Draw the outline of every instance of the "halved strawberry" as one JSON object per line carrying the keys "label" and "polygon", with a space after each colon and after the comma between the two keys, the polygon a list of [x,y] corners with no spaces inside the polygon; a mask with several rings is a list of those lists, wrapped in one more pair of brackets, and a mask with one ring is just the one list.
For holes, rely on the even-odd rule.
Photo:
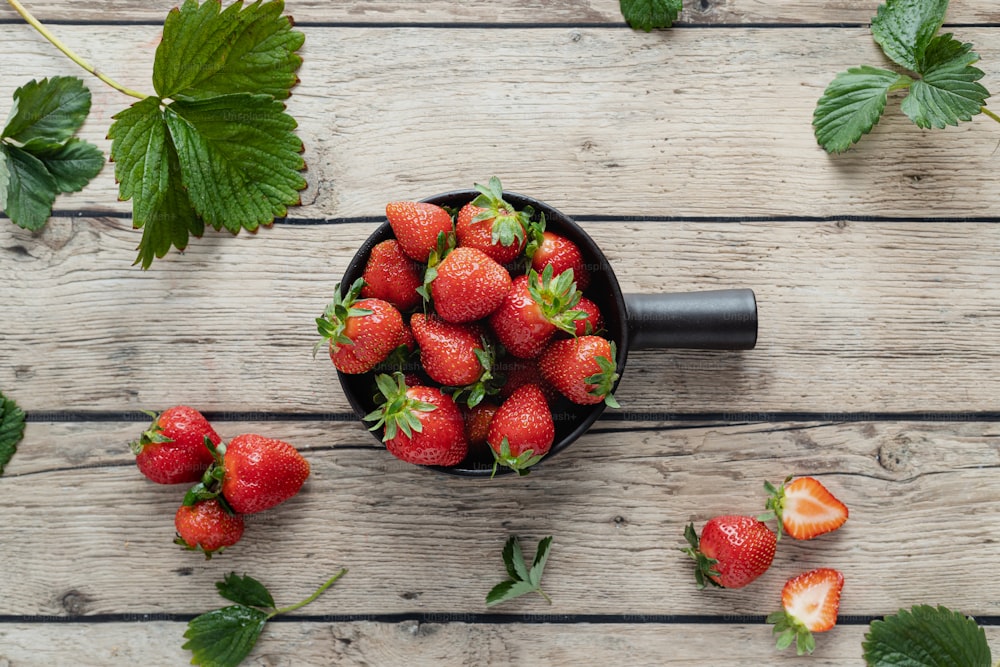
{"label": "halved strawberry", "polygon": [[818,568],[789,579],[782,590],[782,609],[767,616],[767,622],[775,625],[773,631],[777,638],[777,649],[782,650],[795,643],[798,655],[812,653],[815,648],[815,640],[811,633],[828,631],[836,625],[844,579],[842,572],[829,568]]}
{"label": "halved strawberry", "polygon": [[358,374],[367,372],[386,359],[392,351],[405,342],[405,324],[399,311],[387,302],[380,299],[358,299],[365,284],[363,279],[358,279],[351,287],[346,296],[342,296],[339,283],[335,288],[334,300],[327,306],[322,317],[316,319],[318,331],[323,338],[319,345],[328,340],[331,359],[339,371],[349,374]]}
{"label": "halved strawberry", "polygon": [[776,518],[778,522],[778,534],[779,540],[783,532],[796,539],[807,540],[837,529],[845,523],[849,514],[848,508],[832,494],[816,479],[808,476],[794,479],[790,476],[778,488],[769,482],[765,482],[765,488],[770,495],[765,506],[769,511],[758,517],[764,521]]}
{"label": "halved strawberry", "polygon": [[419,262],[426,263],[431,252],[436,247],[440,233],[449,234],[453,232],[453,223],[451,215],[443,208],[434,204],[408,201],[397,201],[386,204],[386,216],[396,238],[406,255]]}
{"label": "halved strawberry", "polygon": [[529,211],[518,211],[503,199],[503,190],[499,179],[495,176],[490,179],[488,186],[474,184],[480,195],[460,209],[457,217],[455,230],[459,247],[477,248],[501,264],[507,264],[517,258],[524,249],[526,242],[526,231],[531,225]]}

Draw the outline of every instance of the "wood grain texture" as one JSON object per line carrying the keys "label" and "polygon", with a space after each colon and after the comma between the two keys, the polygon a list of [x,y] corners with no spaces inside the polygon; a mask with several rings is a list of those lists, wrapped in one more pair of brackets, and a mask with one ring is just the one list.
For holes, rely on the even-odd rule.
{"label": "wood grain texture", "polygon": [[[477,621],[484,613],[564,615],[649,616],[757,617],[773,609],[785,578],[820,565],[842,569],[847,582],[840,612],[846,617],[882,615],[916,603],[939,603],[977,615],[995,615],[1000,583],[982,577],[973,585],[955,585],[954,572],[970,572],[1000,558],[1000,544],[984,526],[995,525],[1000,516],[995,480],[1000,461],[999,424],[975,422],[732,424],[720,423],[604,423],[526,477],[471,480],[440,475],[395,460],[355,423],[273,422],[215,422],[223,438],[254,431],[293,442],[312,464],[312,475],[300,495],[275,509],[249,518],[243,541],[210,561],[172,545],[173,516],[184,489],[150,484],[136,470],[126,444],[143,429],[142,423],[32,423],[0,489],[0,501],[19,508],[5,520],[5,559],[32,566],[0,569],[0,616],[75,617],[111,614],[185,614],[214,607],[218,600],[212,584],[233,568],[263,579],[292,603],[344,566],[350,570],[330,594],[309,607],[310,615],[340,614],[351,620],[376,620],[386,614],[440,614],[447,620]],[[758,513],[764,506],[763,480],[778,481],[788,474],[814,474],[851,508],[851,519],[837,532],[809,542],[781,541],[773,567],[751,586],[737,591],[696,591],[690,559],[679,553],[684,525],[724,513]],[[488,589],[505,577],[499,551],[510,534],[520,535],[529,554],[542,536],[555,536],[544,583],[553,605],[526,597],[488,611],[483,602]]]}
{"label": "wood grain texture", "polygon": [[[780,654],[771,644],[769,627],[759,625],[637,624],[518,624],[488,625],[457,622],[420,622],[378,623],[372,621],[348,623],[272,623],[244,665],[248,667],[291,667],[364,666],[393,667],[538,666],[627,664],[637,667],[658,667],[664,664],[697,667],[741,667],[748,665],[797,665],[813,667],[862,667],[861,646],[867,626],[844,626],[817,637],[817,649],[810,657],[796,658],[792,649]],[[180,649],[185,624],[177,622],[138,622],[129,623],[105,623],[90,625],[0,625],[0,665],[42,664],[71,654],[79,667],[121,667],[134,665],[187,664],[190,654]],[[995,646],[1000,640],[1000,628],[986,627],[987,639]]]}
{"label": "wood grain texture", "polygon": [[[490,0],[466,0],[462,2],[443,0],[365,0],[358,2],[325,2],[321,0],[286,0],[286,9],[299,23],[324,22],[374,24],[480,23],[519,24],[554,23],[624,25],[618,0],[512,0],[508,2],[494,2]],[[748,0],[685,0],[682,14],[676,25],[712,25],[754,23],[811,24],[868,24],[878,5],[878,0],[822,0],[818,2],[803,0],[777,0],[765,3]],[[148,21],[161,22],[169,10],[180,4],[179,0],[104,0],[98,4],[73,3],[69,0],[34,0],[27,5],[39,18],[63,21]],[[974,0],[953,0],[946,18],[953,23],[994,23],[1000,21],[1000,11],[990,3]],[[0,20],[18,16],[4,4],[0,9]]]}
{"label": "wood grain texture", "polygon": [[[756,290],[760,323],[757,349],[742,352],[644,351],[631,354],[618,394],[626,413],[729,412],[738,420],[744,412],[797,411],[828,413],[994,411],[1000,387],[1000,362],[994,348],[1000,337],[1000,311],[995,284],[1000,267],[1000,227],[991,223],[666,223],[611,221],[583,223],[606,254],[625,292],[646,293],[750,287]],[[11,277],[0,284],[0,301],[8,315],[0,334],[0,386],[17,386],[19,402],[27,410],[155,410],[183,401],[213,411],[343,413],[349,409],[331,363],[322,352],[314,358],[315,324],[353,254],[376,223],[305,226],[284,225],[235,238],[210,233],[182,255],[174,253],[146,273],[130,266],[138,238],[126,220],[103,217],[54,220],[38,235],[0,224],[0,259]]]}
{"label": "wood grain texture", "polygon": [[[424,197],[501,175],[508,190],[530,193],[571,214],[704,217],[779,216],[861,216],[974,218],[1000,217],[1000,192],[992,184],[999,126],[984,116],[943,131],[921,131],[901,113],[895,98],[882,122],[852,152],[832,158],[817,146],[810,124],[816,101],[836,73],[861,63],[884,62],[866,29],[781,29],[733,28],[648,34],[603,29],[551,28],[526,30],[517,49],[510,49],[490,31],[398,28],[308,28],[300,84],[288,108],[300,122],[310,186],[292,217],[315,219],[379,215],[388,200]],[[148,91],[157,33],[156,27],[64,26],[61,36],[125,85]],[[0,84],[0,106],[30,77],[75,73],[72,64],[26,26],[0,24],[0,57],[11,64]],[[118,203],[112,168],[108,166],[86,190],[58,200],[58,209],[130,212],[128,203]],[[108,151],[109,118],[132,101],[94,81],[94,109],[82,135]],[[982,54],[988,89],[1000,86],[1000,28],[967,27],[958,32]]]}

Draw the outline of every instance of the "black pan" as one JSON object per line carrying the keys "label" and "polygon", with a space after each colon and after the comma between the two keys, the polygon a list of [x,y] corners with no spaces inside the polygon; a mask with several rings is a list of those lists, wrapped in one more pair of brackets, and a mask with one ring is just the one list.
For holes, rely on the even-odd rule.
{"label": "black pan", "polygon": [[[517,193],[505,192],[503,199],[520,211],[530,206],[537,216],[544,212],[547,230],[563,235],[575,243],[583,254],[592,281],[584,294],[597,303],[605,320],[605,336],[617,344],[617,372],[623,376],[629,351],[647,349],[745,350],[755,347],[757,336],[757,307],[754,292],[748,288],[685,293],[623,294],[610,263],[591,237],[572,219],[540,201]],[[604,403],[588,406],[576,405],[563,398],[552,407],[557,435],[547,458],[559,453],[589,429],[605,409]],[[359,419],[376,409],[374,374],[350,375],[338,372],[339,380],[353,410]],[[386,221],[374,231],[359,249],[347,268],[341,283],[343,293],[362,275],[372,247],[392,237],[391,227]],[[489,451],[473,452],[455,467],[427,466],[444,473],[466,477],[489,478],[493,470],[493,458]],[[422,201],[457,210],[479,195],[476,190],[459,190],[436,195]],[[500,466],[496,475],[514,472]],[[371,433],[381,443],[381,432]]]}

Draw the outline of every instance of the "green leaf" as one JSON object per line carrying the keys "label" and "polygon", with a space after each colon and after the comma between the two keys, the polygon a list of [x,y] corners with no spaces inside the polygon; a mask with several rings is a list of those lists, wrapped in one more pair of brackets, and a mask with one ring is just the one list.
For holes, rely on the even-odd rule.
{"label": "green leaf", "polygon": [[241,0],[222,10],[219,0],[211,0],[200,5],[193,0],[186,0],[182,7],[171,10],[164,24],[163,37],[156,53],[153,74],[153,85],[160,97],[191,100],[243,92],[266,94],[279,99],[288,98],[291,89],[298,81],[296,73],[303,60],[295,53],[304,43],[304,34],[292,29],[292,21],[283,15],[284,1],[255,2],[244,9]]}
{"label": "green leaf", "polygon": [[871,34],[887,56],[896,63],[913,71],[922,72],[921,64],[924,57],[924,52],[943,23],[949,0],[889,0],[884,4],[879,6],[876,16],[871,20]]}
{"label": "green leaf", "polygon": [[620,0],[621,11],[627,23],[634,29],[649,32],[655,28],[666,28],[671,26],[682,10],[682,0]]}
{"label": "green leaf", "polygon": [[4,468],[11,459],[16,451],[18,444],[23,437],[25,426],[25,414],[12,399],[7,398],[0,392],[0,475],[4,473]]}
{"label": "green leaf", "polygon": [[267,613],[241,605],[234,605],[203,614],[191,620],[183,636],[188,640],[181,648],[192,651],[191,664],[200,665],[204,667],[234,667],[242,662],[253,648],[269,617]]}
{"label": "green leaf", "polygon": [[814,133],[819,144],[829,152],[836,153],[845,151],[865,134],[869,133],[879,120],[887,102],[888,93],[892,90],[905,87],[913,81],[905,75],[883,69],[867,66],[861,66],[839,73],[826,89],[818,101],[813,118]]}
{"label": "green leaf", "polygon": [[182,178],[195,210],[215,229],[225,228],[236,234],[241,228],[252,231],[287,213],[287,206],[300,203],[299,191],[307,186],[299,171],[305,167],[301,154],[303,145],[295,133],[296,121],[284,111],[283,104],[266,95],[237,94],[190,102],[174,102],[165,109],[164,116],[180,161]]}
{"label": "green leaf", "polygon": [[38,139],[54,143],[63,143],[73,136],[86,119],[91,107],[91,94],[80,78],[59,76],[39,81],[34,80],[14,91],[14,105],[9,119],[0,137],[12,139],[23,144]]}
{"label": "green leaf", "polygon": [[56,181],[39,159],[20,148],[6,143],[0,143],[0,153],[5,154],[6,167],[9,173],[6,199],[4,210],[13,222],[23,228],[33,231],[39,231],[51,215],[52,208],[57,192]]}
{"label": "green leaf", "polygon": [[551,536],[544,538],[539,542],[531,569],[529,570],[526,563],[517,536],[511,536],[505,544],[502,555],[507,572],[510,578],[494,586],[486,596],[486,605],[491,606],[518,597],[527,593],[536,592],[551,604],[551,600],[541,588],[541,581],[552,540]]}
{"label": "green leaf", "polygon": [[10,175],[7,164],[6,152],[0,149],[0,211],[6,210],[8,188],[8,184]]}
{"label": "green leaf", "polygon": [[268,609],[275,609],[275,603],[268,589],[259,581],[248,575],[241,577],[233,571],[225,576],[224,581],[216,582],[216,586],[221,596],[238,604],[253,607],[260,607]]}
{"label": "green leaf", "polygon": [[872,622],[862,645],[866,664],[872,667],[940,667],[960,665],[964,667],[991,667],[992,658],[984,630],[978,626],[975,620],[941,606],[918,605],[909,610],[901,610],[895,614]]}
{"label": "green leaf", "polygon": [[959,42],[948,33],[935,38],[927,48],[923,78],[913,83],[909,94],[902,102],[901,109],[920,128],[943,128],[948,125],[957,125],[959,121],[967,121],[980,112],[990,94],[978,81],[985,73],[971,65],[978,60],[978,55],[971,51],[972,45]]}
{"label": "green leaf", "polygon": [[[35,156],[40,159],[54,179],[58,191],[62,193],[79,192],[103,169],[105,161],[104,155],[98,147],[88,142],[73,137],[64,144],[34,152]],[[30,144],[24,148],[29,148]]]}
{"label": "green leaf", "polygon": [[182,181],[180,160],[167,127],[160,101],[155,98],[146,98],[116,115],[109,132],[112,141],[111,158],[116,163],[115,175],[119,183],[119,195],[122,200],[133,200],[133,226],[144,229],[137,260],[144,269],[150,266],[154,258],[163,257],[172,246],[182,251],[187,245],[189,234],[200,237],[205,226],[192,205]]}

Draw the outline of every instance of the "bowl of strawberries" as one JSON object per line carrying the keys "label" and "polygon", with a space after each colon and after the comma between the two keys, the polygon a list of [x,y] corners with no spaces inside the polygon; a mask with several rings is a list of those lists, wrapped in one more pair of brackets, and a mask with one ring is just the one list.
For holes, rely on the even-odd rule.
{"label": "bowl of strawberries", "polygon": [[419,201],[393,201],[386,205],[386,219],[359,248],[317,325],[352,409],[390,453],[402,460],[459,476],[486,478],[501,474],[527,474],[535,465],[568,447],[598,419],[606,407],[620,407],[613,395],[624,370],[628,349],[683,347],[706,349],[750,349],[757,339],[756,304],[752,290],[725,290],[687,294],[623,295],[609,262],[592,238],[573,219],[535,198],[504,190],[496,176],[483,186],[439,194]]}

